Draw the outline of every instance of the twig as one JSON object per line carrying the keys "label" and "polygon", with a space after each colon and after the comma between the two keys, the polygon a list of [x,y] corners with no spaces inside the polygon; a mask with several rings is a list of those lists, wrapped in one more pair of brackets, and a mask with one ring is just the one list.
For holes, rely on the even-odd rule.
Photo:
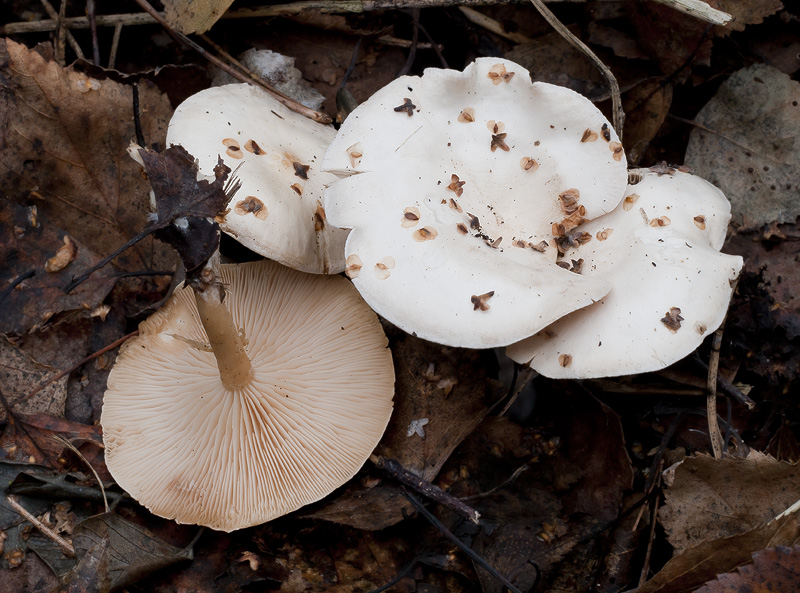
{"label": "twig", "polygon": [[[381,10],[454,6],[459,5],[482,6],[495,4],[495,0],[310,0],[298,2],[232,10],[222,15],[221,20],[259,18],[296,15],[305,11],[315,11],[321,13],[343,13],[347,14],[368,12]],[[160,22],[150,13],[124,13],[113,15],[96,15],[97,26],[115,26],[150,25]],[[5,35],[49,31],[57,29],[58,25],[55,18],[40,20],[41,21],[9,23],[0,27],[0,35]],[[71,29],[88,29],[90,25],[88,17],[75,17],[65,19],[65,25]],[[164,13],[157,13],[163,19]]]}
{"label": "twig", "polygon": [[421,514],[445,536],[474,561],[496,579],[503,584],[503,586],[514,593],[521,593],[521,591],[478,554],[446,528],[433,514],[429,512],[421,502],[409,492],[404,489],[404,494],[409,501],[416,509]]}
{"label": "twig", "polygon": [[545,5],[543,0],[530,0],[545,20],[567,41],[590,59],[602,73],[608,84],[611,92],[613,125],[621,141],[623,135],[623,128],[625,116],[622,104],[619,86],[613,73],[589,48],[565,27]]}
{"label": "twig", "polygon": [[57,30],[55,49],[57,62],[63,66],[65,62],[65,40],[68,42],[78,58],[83,59],[84,55],[79,45],[72,34],[68,29],[67,20],[63,13],[66,7],[66,0],[62,0],[61,7],[61,13],[57,12],[48,0],[40,0],[43,6],[54,23],[52,30]]}
{"label": "twig", "polygon": [[79,457],[90,470],[94,476],[98,485],[100,488],[103,499],[105,512],[109,512],[109,507],[104,486],[99,476],[94,468],[79,450],[69,441],[56,433],[53,438],[69,449]]}
{"label": "twig", "polygon": [[532,39],[520,33],[514,32],[508,32],[502,24],[498,21],[472,8],[459,5],[459,9],[470,22],[506,39],[518,44],[531,43]]}
{"label": "twig", "polygon": [[512,395],[506,403],[499,415],[502,416],[506,415],[511,407],[516,401],[527,386],[539,374],[532,367],[526,366],[522,372],[515,375],[515,385],[512,385],[513,391]]}
{"label": "twig", "polygon": [[61,549],[63,553],[69,557],[75,557],[74,547],[50,528],[26,510],[17,500],[13,495],[8,495],[6,499],[10,506],[19,514],[38,529],[41,533],[56,543]]}
{"label": "twig", "polygon": [[25,280],[30,278],[34,276],[36,272],[33,268],[21,274],[11,281],[11,282],[0,294],[0,304],[4,301],[13,290],[14,288],[20,284]]}
{"label": "twig", "polygon": [[138,330],[126,335],[107,346],[73,364],[70,368],[64,370],[54,375],[38,385],[31,391],[20,399],[19,402],[24,402],[38,393],[50,384],[60,379],[69,374],[84,364],[119,346],[127,340],[138,335]]}
{"label": "twig", "polygon": [[333,120],[325,114],[318,112],[299,103],[290,97],[278,91],[259,78],[252,79],[244,75],[228,64],[206,50],[185,35],[172,29],[163,16],[159,13],[145,0],[136,0],[137,4],[150,15],[169,32],[176,37],[184,44],[197,52],[203,57],[216,66],[242,82],[253,83],[267,92],[289,109],[320,123],[328,124]]}
{"label": "twig", "polygon": [[640,588],[645,582],[649,573],[650,562],[654,539],[655,539],[655,530],[658,523],[657,516],[660,498],[656,495],[654,498],[653,512],[651,518],[650,534],[644,562],[638,585]]}
{"label": "twig", "polygon": [[515,481],[517,477],[530,468],[528,464],[525,464],[515,469],[511,476],[503,482],[492,488],[490,490],[469,496],[461,497],[460,500],[465,502],[482,498],[490,495],[509,485]]}
{"label": "twig", "polygon": [[664,5],[704,21],[717,25],[725,25],[732,19],[731,15],[727,13],[713,8],[705,2],[701,0],[651,0]]}
{"label": "twig", "polygon": [[716,401],[720,351],[724,321],[723,324],[714,334],[712,338],[711,354],[710,354],[707,378],[707,388],[708,392],[706,404],[707,410],[707,418],[712,449],[715,459],[719,459],[722,457],[723,441],[717,418],[717,410]]}
{"label": "twig", "polygon": [[406,469],[395,460],[376,455],[371,455],[370,460],[374,465],[387,473],[402,484],[411,488],[426,497],[446,507],[475,524],[479,524],[480,514],[477,510],[473,509],[457,498]]}
{"label": "twig", "polygon": [[114,69],[115,65],[116,56],[118,49],[120,39],[123,25],[119,23],[114,26],[114,32],[112,40],[111,48],[109,52],[108,69]]}
{"label": "twig", "polygon": [[146,142],[143,133],[140,114],[140,102],[138,81],[132,85],[132,107],[136,141],[139,147],[146,147]]}
{"label": "twig", "polygon": [[419,30],[420,8],[415,8],[411,10],[412,20],[412,37],[406,62],[402,68],[397,72],[396,77],[400,77],[409,73],[415,60],[419,35]]}
{"label": "twig", "polygon": [[86,0],[86,8],[88,15],[90,25],[93,57],[93,61],[96,66],[101,66],[100,57],[98,36],[97,36],[96,13],[96,7],[95,0]]}

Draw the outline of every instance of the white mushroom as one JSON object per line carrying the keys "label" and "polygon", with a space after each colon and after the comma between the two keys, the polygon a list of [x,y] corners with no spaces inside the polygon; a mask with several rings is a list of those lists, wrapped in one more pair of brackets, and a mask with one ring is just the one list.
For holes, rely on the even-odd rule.
{"label": "white mushroom", "polygon": [[556,378],[588,378],[629,374],[659,370],[683,358],[699,346],[705,336],[717,329],[724,319],[734,283],[742,267],[742,257],[720,254],[730,217],[730,204],[720,190],[698,177],[672,169],[668,174],[646,170],[632,172],[641,181],[628,187],[625,199],[613,212],[583,225],[580,230],[593,234],[596,240],[565,252],[565,261],[582,260],[582,276],[607,278],[612,284],[611,291],[597,303],[564,317],[536,335],[507,348],[508,355],[517,362],[526,363],[545,376]]}
{"label": "white mushroom", "polygon": [[606,293],[609,285],[601,278],[585,278],[556,267],[556,238],[579,240],[570,232],[581,222],[612,210],[623,196],[627,175],[622,145],[606,119],[587,99],[567,89],[543,83],[531,83],[527,70],[507,60],[483,57],[463,71],[428,69],[422,77],[401,77],[382,89],[348,117],[327,152],[321,169],[343,176],[326,190],[325,205],[330,223],[352,230],[346,246],[347,272],[368,303],[379,313],[403,329],[424,338],[451,345],[483,348],[504,345],[528,336],[575,309],[591,304]]}
{"label": "white mushroom", "polygon": [[222,230],[256,252],[293,268],[314,273],[338,273],[344,269],[344,244],[347,232],[328,224],[322,202],[322,187],[336,177],[319,171],[319,163],[334,133],[333,128],[314,122],[291,111],[262,90],[247,84],[234,84],[207,89],[192,96],[178,107],[168,127],[167,144],[180,144],[198,160],[200,172],[210,177],[220,155],[243,185],[228,205],[229,211],[221,225]]}
{"label": "white mushroom", "polygon": [[252,366],[237,377],[221,377],[223,351],[210,348],[191,287],[178,290],[163,308],[140,325],[140,335],[127,343],[110,374],[101,418],[108,468],[120,486],[156,514],[183,523],[199,524],[226,531],[262,523],[322,498],[353,476],[376,446],[388,422],[392,409],[394,373],[388,343],[376,316],[344,278],[308,275],[264,261],[220,268],[220,280],[228,291],[224,302],[236,327],[243,333],[246,356]]}

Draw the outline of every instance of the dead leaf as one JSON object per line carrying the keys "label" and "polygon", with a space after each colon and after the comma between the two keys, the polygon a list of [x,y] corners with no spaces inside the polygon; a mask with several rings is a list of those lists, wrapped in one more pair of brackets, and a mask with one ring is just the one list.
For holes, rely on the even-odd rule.
{"label": "dead leaf", "polygon": [[[63,416],[66,393],[66,376],[48,385],[30,398],[25,397],[33,388],[55,374],[53,370],[36,362],[3,336],[0,340],[0,388],[13,412],[21,414],[46,414],[54,416]],[[0,408],[0,421],[4,422],[7,417],[5,410]]]}
{"label": "dead leaf", "polygon": [[228,9],[234,0],[164,0],[165,18],[168,24],[174,29],[184,34],[203,33],[210,29],[213,25]]}
{"label": "dead leaf", "polygon": [[155,230],[155,236],[176,249],[183,262],[187,275],[190,276],[211,257],[218,248],[220,239],[220,229],[214,218],[222,213],[239,186],[234,180],[226,184],[230,170],[220,159],[218,165],[214,168],[215,178],[213,182],[197,179],[198,162],[181,146],[172,146],[160,154],[143,148],[139,152],[142,158],[155,195],[158,218],[147,226]]}
{"label": "dead leaf", "polygon": [[705,455],[688,458],[673,468],[674,480],[672,486],[666,489],[666,500],[659,513],[659,519],[667,533],[669,541],[678,555],[699,544],[743,533],[769,521],[800,498],[800,467],[778,462],[774,458],[752,451],[747,459],[729,458],[718,460]]}
{"label": "dead leaf", "polygon": [[720,88],[717,93],[698,114],[695,120],[700,126],[692,131],[686,154],[686,163],[699,175],[709,180],[725,192],[732,204],[733,222],[746,228],[758,227],[771,222],[793,222],[800,213],[800,108],[800,84],[773,67],[757,64],[735,72]]}
{"label": "dead leaf", "polygon": [[783,8],[783,3],[779,0],[707,0],[707,3],[712,7],[730,14],[732,18],[730,22],[724,26],[717,27],[717,34],[726,34],[732,31],[743,31],[747,25],[761,24],[765,18],[777,12]]}
{"label": "dead leaf", "polygon": [[679,593],[692,591],[722,573],[728,572],[750,561],[752,553],[767,547],[782,545],[794,546],[800,536],[800,524],[796,512],[782,515],[774,520],[741,534],[706,542],[690,548],[674,557],[651,579],[638,589],[635,593]]}
{"label": "dead leaf", "polygon": [[[63,311],[94,308],[103,300],[114,285],[113,269],[104,270],[70,294],[66,294],[63,289],[77,271],[87,268],[102,259],[83,243],[61,230],[33,205],[24,206],[8,202],[0,212],[0,252],[6,261],[0,272],[0,286],[5,289],[0,296],[0,332],[21,334],[47,322],[54,315]],[[75,247],[75,256],[57,271],[49,272],[45,269],[50,258],[63,249],[67,240]]]}
{"label": "dead leaf", "polygon": [[[5,140],[0,149],[0,180],[6,194],[17,202],[37,206],[40,212],[78,243],[86,246],[92,253],[105,255],[144,228],[149,212],[148,185],[138,166],[127,154],[126,149],[134,134],[132,111],[132,92],[130,87],[110,80],[99,81],[68,68],[63,68],[40,53],[10,40],[0,41],[0,64],[7,64],[0,72],[5,81],[0,90],[0,136]],[[171,108],[168,100],[148,82],[140,85],[140,107],[143,130],[148,142],[163,142]],[[167,246],[147,240],[117,259],[117,265],[128,271],[172,268],[176,259]]]}
{"label": "dead leaf", "polygon": [[623,104],[626,114],[624,143],[626,155],[630,165],[634,166],[638,164],[649,144],[660,130],[670,108],[672,99],[672,86],[661,79],[646,80],[627,91],[623,97]]}
{"label": "dead leaf", "polygon": [[[392,347],[396,378],[395,393],[395,408],[387,430],[376,450],[377,454],[396,460],[406,469],[415,473],[427,481],[432,481],[454,449],[480,422],[487,412],[487,406],[494,394],[486,379],[487,373],[481,362],[480,351],[446,347],[406,335]],[[428,419],[423,427],[424,437],[415,432],[409,433],[412,422]],[[455,381],[450,390],[442,384],[443,380]]]}
{"label": "dead leaf", "polygon": [[[133,584],[156,571],[193,558],[192,548],[179,549],[155,538],[151,532],[125,520],[115,513],[105,513],[88,519],[75,526],[72,539],[78,563],[73,572],[62,581],[62,585],[69,590],[104,593]],[[87,585],[86,589],[76,588]]]}
{"label": "dead leaf", "polygon": [[751,593],[755,591],[768,591],[772,593],[793,593],[800,590],[800,547],[793,547],[780,546],[765,550],[753,554],[753,564],[739,567],[736,572],[719,575],[716,579],[697,589],[694,593]]}

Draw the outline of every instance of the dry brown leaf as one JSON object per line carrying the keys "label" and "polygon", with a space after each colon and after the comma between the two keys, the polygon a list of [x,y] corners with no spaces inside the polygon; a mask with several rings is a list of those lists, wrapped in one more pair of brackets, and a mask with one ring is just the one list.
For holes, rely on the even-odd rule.
{"label": "dry brown leaf", "polygon": [[777,12],[784,7],[780,0],[706,0],[710,6],[727,13],[731,15],[732,19],[726,26],[717,28],[718,32],[743,31],[747,25],[761,24],[765,18]]}
{"label": "dry brown leaf", "polygon": [[692,131],[686,154],[686,162],[695,172],[721,188],[732,202],[733,222],[747,228],[757,227],[772,222],[793,222],[800,213],[800,96],[800,84],[774,68],[758,64],[736,71],[721,87],[695,118],[698,127]]}
{"label": "dry brown leaf", "polygon": [[649,144],[659,131],[668,113],[672,99],[672,86],[664,81],[651,79],[645,81],[629,90],[623,97],[623,104],[626,113],[624,142],[625,152],[630,165],[638,165]]}
{"label": "dry brown leaf", "polygon": [[730,537],[709,541],[688,549],[672,558],[653,578],[637,589],[635,593],[680,593],[693,591],[719,574],[731,571],[739,566],[750,562],[752,553],[770,547],[783,545],[794,546],[800,536],[800,525],[796,511],[788,514],[783,514],[774,520],[749,531]]}
{"label": "dry brown leaf", "polygon": [[774,458],[752,451],[747,459],[728,458],[719,460],[705,455],[688,458],[667,471],[675,472],[673,483],[666,491],[666,500],[659,513],[659,518],[677,555],[701,543],[742,533],[769,521],[800,498],[800,467],[778,462]]}
{"label": "dry brown leaf", "polygon": [[[46,414],[56,416],[63,416],[66,393],[66,376],[52,383],[30,398],[24,398],[26,394],[39,384],[55,374],[53,370],[36,362],[8,340],[4,335],[0,339],[0,388],[13,412],[23,414]],[[4,422],[6,418],[5,410],[0,407],[0,422]]]}
{"label": "dry brown leaf", "polygon": [[[9,197],[27,205],[36,205],[47,219],[58,222],[58,227],[97,254],[104,255],[123,244],[145,226],[149,212],[149,187],[138,166],[126,153],[126,148],[135,135],[132,113],[132,92],[130,87],[110,80],[99,81],[59,65],[36,51],[10,40],[0,41],[0,75],[5,79],[0,91],[0,136],[5,140],[0,149],[0,182]],[[140,87],[141,120],[147,142],[163,142],[171,108],[168,100],[149,83],[141,82]],[[176,259],[168,247],[147,239],[118,258],[116,263],[127,270],[170,268]]]}
{"label": "dry brown leaf", "polygon": [[756,591],[767,591],[771,593],[793,593],[800,590],[800,547],[793,547],[780,546],[758,552],[753,555],[753,564],[741,567],[736,572],[719,575],[716,579],[697,589],[695,593],[752,593]]}
{"label": "dry brown leaf", "polygon": [[164,0],[165,18],[168,24],[174,29],[184,34],[203,33],[210,29],[213,25],[228,9],[234,0]]}

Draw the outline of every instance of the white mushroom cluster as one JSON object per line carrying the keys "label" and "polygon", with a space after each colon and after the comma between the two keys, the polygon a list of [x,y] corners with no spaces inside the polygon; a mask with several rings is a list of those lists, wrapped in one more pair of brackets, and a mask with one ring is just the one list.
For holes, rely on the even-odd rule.
{"label": "white mushroom cluster", "polygon": [[720,253],[731,211],[728,201],[713,185],[674,169],[633,172],[638,184],[630,184],[622,145],[607,119],[585,97],[564,88],[534,81],[523,67],[499,58],[481,58],[461,72],[429,68],[422,77],[399,77],[350,114],[326,152],[321,169],[338,177],[325,192],[324,208],[331,224],[351,230],[345,249],[347,274],[373,309],[409,333],[447,345],[483,348],[509,345],[510,356],[551,377],[609,376],[659,369],[690,353],[722,321],[742,259]]}

